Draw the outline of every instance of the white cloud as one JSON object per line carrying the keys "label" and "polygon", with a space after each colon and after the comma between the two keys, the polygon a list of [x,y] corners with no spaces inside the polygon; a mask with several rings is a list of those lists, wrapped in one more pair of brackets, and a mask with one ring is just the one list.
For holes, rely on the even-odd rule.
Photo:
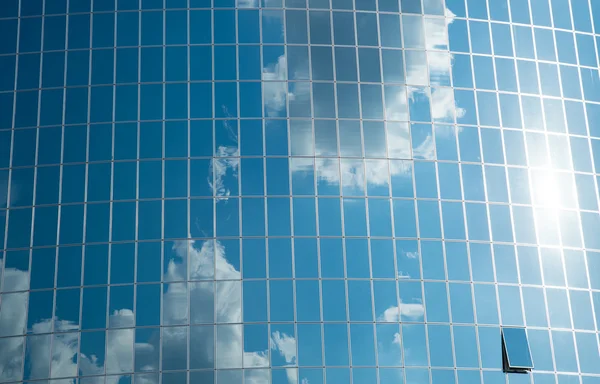
{"label": "white cloud", "polygon": [[230,137],[235,138],[234,143],[236,145],[226,146],[220,145],[216,150],[215,157],[212,158],[209,167],[209,178],[207,181],[209,186],[212,190],[214,195],[219,199],[226,200],[230,196],[231,192],[225,180],[225,178],[229,175],[235,179],[237,179],[239,163],[239,150],[237,144],[237,134],[226,119],[221,122],[228,132]]}
{"label": "white cloud", "polygon": [[[278,57],[277,61],[263,68],[262,73],[264,100],[266,108],[267,114],[269,117],[278,116],[280,112],[286,108],[288,93],[286,80],[288,79],[287,66],[287,60],[284,54]],[[293,98],[293,95],[288,95],[292,98]]]}
{"label": "white cloud", "polygon": [[421,319],[424,315],[424,305],[421,303],[403,303],[401,300],[399,309],[401,315],[412,320],[416,320]]}
{"label": "white cloud", "polygon": [[[310,82],[294,82],[288,83],[289,76],[288,69],[288,61],[284,54],[277,58],[276,62],[266,63],[262,70],[263,90],[263,100],[266,111],[267,117],[286,117],[287,104],[295,102],[299,104],[306,104],[310,103]],[[308,74],[299,66],[293,74],[293,78],[308,78]]]}
{"label": "white cloud", "polygon": [[240,8],[254,8],[258,7],[259,1],[257,0],[237,0],[237,7]]}
{"label": "white cloud", "polygon": [[454,92],[452,88],[432,88],[431,99],[432,118],[437,121],[454,122],[455,115],[460,118],[466,113],[466,109],[456,107],[454,100]]}
{"label": "white cloud", "polygon": [[412,251],[414,252],[403,252],[406,257],[411,259],[415,259],[418,258],[419,254],[417,251]]}
{"label": "white cloud", "polygon": [[413,156],[416,158],[420,158],[432,160],[435,158],[435,145],[433,137],[431,134],[428,134],[426,138],[415,148],[413,150]]}
{"label": "white cloud", "polygon": [[[427,55],[427,61],[423,61],[424,57],[414,54],[407,56],[407,73],[407,81],[412,85],[424,85],[429,83],[428,79],[431,79],[431,85],[435,86],[438,79],[447,79],[450,75],[452,55],[448,51],[448,25],[453,23],[455,15],[450,10],[446,9],[446,18],[424,18]],[[450,88],[431,88],[431,92],[426,92],[431,102],[432,119],[436,121],[443,121],[454,122],[454,116],[461,117],[467,112],[463,109],[457,108],[453,96],[454,90]],[[400,95],[392,103],[392,108],[413,99],[415,93],[419,87],[408,87],[408,93],[406,101],[402,99]],[[401,114],[398,118],[402,120],[408,120]],[[390,118],[396,118],[393,114]]]}
{"label": "white cloud", "polygon": [[400,322],[402,317],[412,320],[417,320],[422,318],[424,314],[424,305],[421,303],[404,303],[401,301],[399,306],[391,306],[384,311],[377,319],[377,321],[384,322]]}
{"label": "white cloud", "polygon": [[285,359],[286,363],[292,365],[296,363],[296,340],[295,338],[284,333],[280,333],[279,331],[276,331],[271,334],[270,341],[270,345],[272,350],[278,352]]}
{"label": "white cloud", "polygon": [[[258,8],[260,3],[259,0],[237,0],[237,7],[240,8]],[[283,0],[263,0],[262,2],[262,6],[265,7],[277,7],[277,6],[281,7],[281,1]]]}
{"label": "white cloud", "polygon": [[448,25],[452,23],[455,20],[452,18],[440,18],[424,17],[424,23],[426,39],[426,50],[448,50]]}
{"label": "white cloud", "polygon": [[409,121],[408,104],[408,98],[407,91],[405,86],[385,86],[386,118],[393,121]]}
{"label": "white cloud", "polygon": [[[142,360],[135,363],[148,371],[158,369],[154,357],[160,345],[158,338],[145,342],[135,343],[135,332],[132,328],[110,329],[107,333],[105,362],[98,356],[77,355],[78,345],[77,324],[57,318],[41,320],[31,326],[35,334],[58,330],[63,332],[53,338],[50,348],[51,336],[36,335],[27,346],[31,365],[28,369],[34,376],[43,377],[50,367],[53,379],[77,374],[77,368],[85,375],[102,374],[106,365],[106,372],[115,374],[107,379],[107,384],[117,384],[121,374],[132,372],[134,352],[138,353]],[[210,303],[215,296],[216,314],[220,320],[234,322],[241,320],[241,275],[239,270],[227,260],[225,247],[218,241],[195,242],[182,240],[174,242],[173,249],[180,257],[180,262],[171,261],[166,268],[164,280],[209,279],[219,276],[218,289],[214,289],[212,284],[168,283],[163,293],[163,324],[185,324],[196,321],[188,307],[188,295]],[[294,336],[277,331],[270,335],[268,349],[260,351],[243,351],[242,327],[236,323],[217,327],[216,341],[218,351],[217,358],[231,356],[235,369],[244,366],[269,367],[269,350],[280,355],[291,366],[297,364],[297,342]],[[388,182],[388,170],[393,175],[405,174],[411,169],[406,163],[375,160],[364,166],[349,162],[339,163],[331,158],[317,162],[317,172],[321,181],[363,188],[366,182],[376,185],[383,185]],[[263,69],[265,106],[269,117],[283,111],[288,100],[293,101],[308,97],[310,88],[308,82],[288,93],[286,82],[288,78],[286,56],[280,56],[276,63]],[[226,182],[227,177],[237,178],[239,165],[237,142],[230,146],[219,146],[211,163],[209,184],[218,199],[226,199],[232,194]],[[27,293],[4,293],[2,297],[0,312],[0,336],[22,335],[25,329],[28,305]],[[24,337],[0,337],[0,382],[21,380]],[[398,321],[402,316],[412,319],[423,318],[424,308],[423,303],[400,303],[399,307],[391,306],[379,317],[385,321]],[[450,89],[432,91],[431,98],[434,119],[443,119],[450,116],[455,106]],[[166,327],[162,333],[175,350],[163,350],[163,356],[187,352],[187,338],[183,337],[184,328]],[[7,267],[4,272],[4,288],[16,291],[29,289],[28,273]],[[438,22],[426,23],[428,49],[438,49],[447,44],[446,27]],[[388,152],[393,153],[407,151],[409,140],[408,131],[388,130]],[[109,324],[114,327],[131,325],[134,315],[131,309],[121,308],[113,311],[109,317]],[[215,364],[212,350],[214,341],[211,335],[199,340],[201,346],[196,350],[209,366]],[[245,381],[250,384],[264,383],[269,380],[269,369],[249,370]],[[429,71],[443,71],[447,66],[447,56],[432,55],[441,59],[429,60]],[[427,157],[433,154],[433,138],[429,137],[416,151]],[[287,369],[288,384],[297,384],[297,370]],[[238,7],[256,7],[259,0],[238,0]],[[407,105],[411,90],[398,96],[397,103]],[[0,201],[6,198],[6,180],[1,180],[0,185]],[[147,384],[155,384],[153,380],[156,376],[148,376]],[[399,342],[399,334],[395,334],[393,343]],[[71,378],[55,382],[72,383]],[[300,165],[291,171],[303,171]],[[300,384],[310,384],[305,377]],[[98,377],[99,384],[104,378]],[[449,10],[446,15],[453,16]],[[458,114],[465,113],[459,109]]]}
{"label": "white cloud", "polygon": [[398,322],[399,320],[399,310],[398,306],[391,306],[385,310],[377,319],[377,321],[382,322]]}

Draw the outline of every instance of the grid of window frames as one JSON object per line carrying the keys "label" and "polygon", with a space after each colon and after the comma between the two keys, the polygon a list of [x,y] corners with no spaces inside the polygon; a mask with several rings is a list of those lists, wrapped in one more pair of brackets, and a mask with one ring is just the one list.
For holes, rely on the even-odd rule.
{"label": "grid of window frames", "polygon": [[[600,168],[600,79],[598,67],[600,0],[327,0],[2,0],[0,14],[0,383],[100,383],[447,384],[600,384],[600,217],[596,170]],[[526,327],[535,369],[531,374],[502,373],[502,326]]]}

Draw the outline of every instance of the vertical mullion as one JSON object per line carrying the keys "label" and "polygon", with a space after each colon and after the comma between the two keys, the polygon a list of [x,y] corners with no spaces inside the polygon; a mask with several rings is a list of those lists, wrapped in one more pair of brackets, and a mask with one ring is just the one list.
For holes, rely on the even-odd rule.
{"label": "vertical mullion", "polygon": [[[469,57],[470,59],[472,80],[474,87],[476,87],[474,68],[474,62],[472,53],[472,37],[470,29],[469,19],[467,18],[466,22],[469,41]],[[486,197],[486,201],[485,205],[487,217],[488,233],[491,242],[492,237],[491,234],[491,225],[489,212],[489,208],[487,202],[487,190],[484,182],[484,193]],[[498,296],[498,290],[496,285],[494,282],[494,291],[496,302],[497,311],[499,318],[499,325],[501,314]],[[479,356],[479,361],[482,361],[481,356],[481,349],[479,333],[479,327],[476,327],[476,338]],[[473,129],[477,129],[479,144],[479,150],[481,154],[483,154],[481,140],[480,130],[479,125]],[[476,95],[475,88],[474,89],[473,94],[476,111],[478,111],[478,101]],[[463,190],[463,200],[464,198],[464,186],[462,183],[462,166],[460,167],[461,181],[461,186]],[[471,262],[472,258],[471,249],[472,248],[468,247],[469,261]],[[481,165],[482,169],[482,174],[485,178],[483,171],[484,166],[482,161]],[[483,380],[483,372],[480,372],[481,378]],[[476,302],[474,302],[474,307],[476,312]],[[467,13],[468,15],[468,4],[466,4]],[[493,268],[495,280],[495,267],[494,270]],[[477,121],[479,121],[479,117],[477,115]],[[490,246],[489,244],[491,253],[491,243]],[[472,264],[471,266],[471,273],[472,271]],[[468,227],[467,232],[468,234]]]}
{"label": "vertical mullion", "polygon": [[[137,59],[137,96],[136,149],[136,216],[134,254],[134,274],[133,297],[133,307],[134,311],[133,324],[137,326],[136,318],[138,301],[137,297],[138,283],[139,246],[139,237],[140,187],[140,158],[141,136],[141,46],[141,18],[142,0],[138,0],[138,46],[136,47]],[[135,347],[136,329],[132,329],[133,346],[132,371],[135,372],[136,362]],[[115,58],[117,57],[118,47],[118,36],[115,32]],[[116,18],[115,24],[118,32],[118,18]],[[115,88],[116,86],[116,77],[115,79]],[[117,1],[116,7],[119,5]],[[115,74],[116,72],[116,64],[115,66]]]}
{"label": "vertical mullion", "polygon": [[[36,180],[37,168],[34,168],[33,189],[33,206],[31,209],[31,221],[29,245],[28,256],[28,271],[31,272],[32,254],[33,239],[35,216],[35,206]],[[12,143],[11,148],[11,168],[10,173],[12,173],[12,158],[14,155],[14,135],[16,127],[15,125],[16,113],[18,78],[18,69],[16,69],[13,105]],[[22,362],[20,378],[24,379],[26,355],[27,351],[27,336],[22,336]],[[40,114],[39,102],[41,98],[41,91],[38,91],[38,107],[36,121],[36,125],[39,126]],[[27,324],[29,316],[28,310],[26,310],[24,317],[25,330],[24,333],[27,334]],[[20,36],[21,4],[21,0],[19,3],[18,36]],[[41,51],[43,51],[43,27],[44,19],[42,16],[42,25],[40,37],[41,41]],[[36,159],[37,157],[37,144],[39,140],[38,137],[39,136],[38,129],[36,129],[36,147],[34,148]],[[19,37],[17,43],[16,63],[15,67],[18,67]],[[6,257],[9,252],[5,252],[4,269],[6,269]],[[41,87],[41,74],[40,76],[38,85]],[[29,291],[31,282],[30,280],[27,288]],[[6,200],[8,200],[10,195],[10,189]],[[41,53],[40,55],[40,71],[41,69]],[[0,299],[0,304],[3,302]],[[9,206],[7,203],[7,210]]]}
{"label": "vertical mullion", "polygon": [[162,111],[162,116],[161,120],[162,128],[161,153],[161,203],[162,207],[161,224],[161,240],[160,245],[161,259],[160,268],[161,272],[160,297],[160,325],[159,332],[160,336],[159,349],[159,359],[158,363],[159,369],[159,383],[162,383],[162,366],[164,341],[163,334],[165,321],[164,320],[164,311],[165,305],[163,297],[164,291],[169,286],[164,281],[164,260],[165,256],[164,252],[165,244],[164,238],[165,228],[165,222],[164,218],[165,214],[165,160],[166,148],[165,144],[166,136],[166,126],[165,122],[166,112],[166,36],[166,0],[163,0],[162,19],[162,42],[161,46],[162,52]]}
{"label": "vertical mullion", "polygon": [[[528,172],[528,187],[531,194],[534,190],[534,186],[530,176],[531,174],[531,169],[530,160],[531,158],[527,144],[527,135],[524,133],[525,155],[527,160],[527,164],[526,168]],[[547,301],[546,286],[543,272],[540,269],[542,282],[542,292],[544,300],[545,317],[548,325],[550,324],[550,316]],[[532,206],[531,207],[534,217],[534,222],[536,226],[536,245],[539,244],[539,239],[540,237],[537,228],[539,225],[533,200],[533,196],[531,196],[532,200],[531,202]],[[550,345],[550,349],[552,357],[552,361],[554,368],[556,365],[552,332],[548,329],[548,338]],[[541,269],[543,265],[542,262],[541,253],[538,247],[536,247],[538,262]],[[540,95],[541,93],[541,77],[536,64],[536,78],[540,88]],[[553,27],[554,24],[551,7],[549,3],[550,21]],[[533,40],[534,52],[537,58],[536,42],[534,38]],[[541,117],[545,128],[545,117],[543,113]],[[514,33],[511,28],[511,34],[514,43]],[[531,15],[531,3],[529,3],[529,11]],[[519,91],[521,92],[520,87],[520,83],[518,83]],[[523,122],[524,124],[524,115],[522,115]]]}
{"label": "vertical mullion", "polygon": [[[343,193],[343,178],[341,161],[339,161],[340,177],[340,211],[342,235],[342,253],[344,268],[345,310],[346,308],[347,334],[347,340],[348,360],[351,368],[353,366],[352,357],[351,326],[350,319],[350,309],[349,286],[347,260],[347,252],[344,205],[345,201],[345,197]],[[365,155],[363,135],[362,112],[361,84],[357,81],[357,89],[359,108],[359,122],[361,150],[360,165],[365,175]],[[356,18],[356,5],[353,0],[353,5],[352,16],[354,31],[354,46],[355,54],[357,79],[360,79],[360,73],[358,49],[358,26]],[[364,198],[365,210],[365,215],[367,214],[366,207],[366,198]],[[366,180],[364,180],[363,189],[366,190]],[[352,383],[352,376],[350,373],[350,383]],[[310,70],[312,75],[312,64]],[[309,49],[309,58],[311,53]]]}
{"label": "vertical mullion", "polygon": [[[261,197],[263,204],[263,212],[265,220],[263,226],[265,235],[263,241],[265,248],[265,275],[267,311],[267,326],[268,334],[271,335],[271,291],[269,261],[270,259],[268,239],[267,235],[268,231],[267,188],[267,169],[266,146],[266,116],[264,112],[264,95],[262,77],[262,72],[261,75],[260,83],[261,89],[261,116],[264,116],[261,120],[262,148],[263,181],[262,179],[263,189],[263,194]],[[263,25],[262,21],[263,15],[263,9],[257,9],[259,28],[259,54],[260,68],[263,68],[262,50],[263,42]],[[270,365],[272,353],[272,347],[269,345],[267,356],[269,364]],[[239,55],[238,53],[238,67],[239,65]],[[284,54],[286,49],[284,45]],[[295,376],[298,377],[298,371]],[[241,147],[240,154],[241,156]]]}
{"label": "vertical mullion", "polygon": [[[88,193],[89,161],[89,143],[90,133],[91,111],[91,95],[93,52],[93,12],[90,16],[90,35],[89,42],[88,75],[87,111],[86,114],[86,149],[85,160],[84,191],[83,222],[82,245],[81,254],[82,254],[80,283],[82,287],[80,290],[79,300],[79,336],[77,348],[77,360],[76,364],[77,370],[75,374],[79,376],[80,368],[80,362],[82,331],[83,307],[84,299],[83,295],[84,291],[83,287],[84,283],[85,260],[87,220],[87,213],[88,203],[87,199]],[[93,0],[91,0],[91,9],[93,9]],[[107,344],[105,341],[105,348],[107,348]]]}
{"label": "vertical mullion", "polygon": [[[293,325],[295,337],[298,338],[298,324],[297,322],[298,316],[296,295],[297,291],[295,276],[295,256],[293,244],[291,238],[289,239],[292,268],[291,280],[292,286],[293,320]],[[287,152],[286,157],[289,167],[291,164],[291,156],[290,117],[289,113],[290,107],[290,100],[287,96],[285,101],[286,112],[285,121]],[[284,41],[284,52],[287,58],[288,51],[287,36],[287,11],[285,8],[281,10],[282,18],[282,29]],[[264,46],[262,28],[261,29],[261,53],[260,58],[261,68],[264,68]],[[267,236],[269,236],[268,217],[268,197],[265,200],[265,212],[266,219],[265,223]],[[269,120],[264,120],[263,141],[265,145],[264,150],[265,155],[267,155],[266,142],[266,136],[267,132],[266,127]],[[292,181],[292,172],[290,167],[288,174],[288,182],[289,190],[288,194],[291,195]],[[285,88],[289,95],[289,73],[286,79]],[[299,358],[299,347],[297,342],[295,348],[296,357]],[[261,73],[261,83],[265,86],[264,80]],[[268,196],[268,191],[266,188],[264,193]],[[265,167],[265,178],[268,178]],[[321,353],[323,353],[323,346],[321,346]],[[298,370],[297,374],[299,379],[300,374]],[[261,28],[262,26],[262,14],[261,16]],[[307,51],[311,51],[307,45]],[[263,100],[265,96],[263,92]],[[289,217],[291,221],[292,216]],[[269,243],[267,240],[267,247]]]}
{"label": "vertical mullion", "polygon": [[[505,174],[505,180],[507,188],[508,196],[509,211],[511,219],[513,242],[512,248],[515,256],[515,260],[520,302],[520,307],[522,314],[523,326],[527,326],[527,321],[523,291],[523,286],[521,280],[521,273],[519,261],[519,248],[514,244],[518,244],[515,223],[515,219],[513,209],[514,205],[513,204],[512,192],[510,186],[510,177],[507,156],[507,149],[505,137],[504,135],[507,131],[502,120],[502,117],[500,103],[500,93],[498,97],[499,116],[501,123],[501,138],[502,148],[505,165],[503,166]],[[517,81],[517,96],[519,99],[519,108],[521,115],[521,126],[525,129],[524,125],[521,101],[521,94],[519,81]],[[511,45],[514,50],[515,44],[513,30],[510,28]],[[518,79],[518,68],[516,65],[516,59],[512,59],[515,73]],[[509,20],[512,20],[512,16],[510,2],[507,3],[508,8]],[[527,148],[524,147],[526,159],[527,159]],[[496,85],[498,84],[496,77]]]}
{"label": "vertical mullion", "polygon": [[[209,177],[211,177],[213,214],[213,237],[210,241],[212,242],[212,249],[215,250],[212,262],[213,264],[213,317],[215,325],[213,325],[213,338],[214,342],[213,349],[213,356],[215,356],[215,367],[218,368],[216,360],[218,356],[217,344],[219,325],[217,302],[217,294],[218,284],[216,252],[219,243],[217,239],[217,222],[218,218],[217,209],[217,195],[214,188],[216,184],[216,172],[214,172],[215,167],[216,155],[215,151],[216,145],[216,104],[215,97],[216,93],[215,76],[215,54],[214,43],[215,39],[214,14],[214,0],[210,0],[211,4],[211,46],[211,103],[212,101],[211,109],[212,117],[211,121],[212,139],[212,146],[211,151],[212,155],[209,167]],[[217,373],[220,371],[215,371],[215,381],[217,378]]]}
{"label": "vertical mullion", "polygon": [[[241,134],[241,110],[239,65],[239,28],[238,24],[239,18],[239,9],[233,9],[235,24],[235,63],[236,77],[235,81],[236,97],[236,118],[235,120],[237,128],[236,136],[237,138],[237,150],[235,154],[238,160],[237,165],[238,178],[237,180],[238,194],[237,198],[238,206],[238,245],[240,250],[239,254],[240,266],[240,301],[242,317],[239,321],[242,321],[240,332],[240,342],[242,349],[242,356],[241,367],[246,368],[246,363],[244,355],[245,346],[244,337],[245,331],[243,322],[244,318],[244,265],[243,261],[244,255],[244,251],[242,237],[242,210],[243,195],[242,188],[242,177],[243,173],[240,142]],[[246,381],[243,369],[242,371],[242,384]]]}
{"label": "vertical mullion", "polygon": [[191,40],[190,33],[190,0],[187,0],[186,19],[186,65],[187,87],[187,119],[186,123],[187,127],[187,180],[186,184],[187,188],[187,229],[185,245],[186,256],[186,276],[187,298],[188,323],[189,325],[186,340],[186,365],[188,372],[190,368],[191,336],[192,330],[191,326],[194,322],[192,318],[191,303],[191,291],[192,287],[190,271],[191,259],[191,252],[194,242],[191,238],[191,159],[191,124],[190,120],[191,114],[191,92],[190,88],[191,72],[190,44]]}
{"label": "vertical mullion", "polygon": [[[69,16],[68,12],[70,4],[70,0],[66,0],[66,6],[67,14],[65,18],[65,47],[64,58],[63,81],[63,97],[61,121],[61,145],[60,154],[59,177],[59,187],[58,200],[59,204],[58,208],[56,241],[54,275],[54,301],[52,319],[51,332],[55,332],[56,306],[57,302],[58,270],[58,246],[60,243],[61,219],[62,211],[62,184],[63,166],[62,166],[64,155],[64,127],[66,119],[67,81],[68,55]],[[52,354],[54,338],[53,335],[50,339],[50,350]],[[51,364],[49,364],[50,368],[49,377],[52,377]],[[81,310],[80,308],[79,321],[81,321]],[[83,292],[80,288],[80,299]]]}
{"label": "vertical mullion", "polygon": [[[574,346],[574,350],[578,371],[581,372],[581,366],[575,331],[575,327],[573,313],[573,307],[571,301],[571,297],[569,293],[565,258],[564,251],[563,234],[563,229],[560,224],[560,209],[556,214],[556,218],[559,236],[559,243],[561,254],[561,263],[563,270],[563,276],[565,283],[565,293],[568,307],[567,308],[571,325]],[[559,85],[561,92],[561,103],[564,111],[564,100],[561,74],[557,62],[557,69],[559,81]],[[573,24],[573,38],[575,27],[571,4],[569,0],[569,15]],[[555,34],[553,34],[555,53],[558,63],[558,49]],[[573,40],[576,55],[578,59],[578,56],[577,46]],[[581,229],[581,233],[580,235],[583,242],[583,228],[580,224]],[[565,128],[567,127],[565,114],[563,116]],[[580,214],[581,213],[577,212],[579,220],[581,224]],[[547,143],[548,149],[548,153],[550,154],[549,142]],[[571,180],[575,181],[571,171]],[[570,140],[567,147],[570,149]],[[587,111],[585,111],[586,115],[586,122],[587,120]],[[576,205],[578,208],[578,201],[576,201]],[[596,339],[596,343],[598,347],[598,343]]]}

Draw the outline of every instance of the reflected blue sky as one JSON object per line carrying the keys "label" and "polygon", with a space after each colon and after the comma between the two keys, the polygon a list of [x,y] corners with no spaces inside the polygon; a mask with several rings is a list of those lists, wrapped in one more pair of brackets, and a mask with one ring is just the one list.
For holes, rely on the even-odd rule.
{"label": "reflected blue sky", "polygon": [[0,383],[33,380],[92,383],[172,383],[197,382],[300,384],[371,383],[526,382],[502,373],[500,326],[527,326],[536,384],[557,371],[559,384],[580,373],[587,384],[598,374],[599,259],[597,169],[600,165],[597,51],[598,4],[584,0],[445,0],[212,0],[157,0],[102,2],[9,0],[0,8],[0,65],[4,74],[0,88]]}

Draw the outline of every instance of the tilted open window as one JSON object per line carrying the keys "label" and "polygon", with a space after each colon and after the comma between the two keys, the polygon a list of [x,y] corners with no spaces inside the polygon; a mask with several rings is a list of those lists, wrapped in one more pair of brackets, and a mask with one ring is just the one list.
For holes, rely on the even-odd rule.
{"label": "tilted open window", "polygon": [[527,336],[526,328],[504,327],[502,331],[503,365],[503,369],[508,372],[525,372],[534,368]]}

